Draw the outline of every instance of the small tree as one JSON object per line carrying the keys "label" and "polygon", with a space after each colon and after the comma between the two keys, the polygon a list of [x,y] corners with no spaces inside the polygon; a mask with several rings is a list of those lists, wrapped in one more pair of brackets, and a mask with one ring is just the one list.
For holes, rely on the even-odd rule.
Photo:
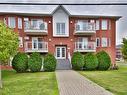
{"label": "small tree", "polygon": [[121,51],[122,51],[122,54],[125,61],[127,61],[127,39],[125,38],[123,38],[123,42],[121,43],[123,43]]}
{"label": "small tree", "polygon": [[[0,65],[3,64],[5,64],[11,56],[15,55],[18,48],[18,36],[13,30],[9,28],[2,22],[0,22]],[[1,67],[0,70],[0,87],[2,88],[1,72]]]}

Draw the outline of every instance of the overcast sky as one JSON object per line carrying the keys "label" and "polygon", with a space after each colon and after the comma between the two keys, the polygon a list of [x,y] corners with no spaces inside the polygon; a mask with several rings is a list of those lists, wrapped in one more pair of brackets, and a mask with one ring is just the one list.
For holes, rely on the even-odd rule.
{"label": "overcast sky", "polygon": [[[118,22],[117,20],[116,35],[117,33],[116,37],[116,41],[117,43],[115,44],[120,44],[122,42],[122,38],[125,37],[127,37],[127,5],[102,5],[104,6],[100,5],[93,5],[95,6],[91,5],[66,5],[63,7],[67,8],[68,11],[72,14],[81,14],[86,15],[84,14],[95,15],[111,15],[122,16],[122,17]],[[9,2],[14,3],[16,2],[21,3],[19,2],[27,3],[25,2],[30,3],[32,2],[37,3],[98,3],[113,2],[120,3],[118,2],[127,3],[127,0],[1,0],[0,3],[5,3]],[[32,11],[39,10],[36,12],[40,12],[44,11],[46,13],[47,11],[51,11],[57,6],[55,5],[50,7],[48,6],[42,6],[42,5],[38,7],[36,4],[36,6],[34,5],[35,6],[31,6],[28,8],[33,10],[28,11],[34,12]],[[10,5],[12,6],[8,5],[8,7],[6,4],[6,9],[4,4],[4,6],[0,5],[0,11],[9,10],[17,11],[17,9],[12,7],[20,7],[23,9],[20,11],[25,11],[29,9],[25,7],[27,6],[18,6]]]}

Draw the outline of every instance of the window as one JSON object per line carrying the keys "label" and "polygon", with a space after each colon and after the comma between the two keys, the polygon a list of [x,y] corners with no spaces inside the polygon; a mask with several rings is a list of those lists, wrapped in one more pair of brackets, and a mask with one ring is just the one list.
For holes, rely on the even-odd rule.
{"label": "window", "polygon": [[4,24],[7,25],[7,21],[5,16],[4,20]]}
{"label": "window", "polygon": [[108,39],[108,45],[110,48],[111,45],[111,41],[109,37]]}
{"label": "window", "polygon": [[43,20],[39,19],[32,19],[31,22],[31,28],[33,29],[44,30],[45,28],[45,22],[44,24]]}
{"label": "window", "polygon": [[18,18],[18,28],[21,29],[22,29],[22,18]]}
{"label": "window", "polygon": [[89,26],[88,20],[78,20],[78,22],[76,24],[76,31],[82,31],[89,30],[90,27]]}
{"label": "window", "polygon": [[96,38],[96,47],[99,47],[100,45],[100,38]]}
{"label": "window", "polygon": [[28,18],[24,18],[24,27],[25,29],[29,29],[29,19]]}
{"label": "window", "polygon": [[15,17],[8,17],[8,26],[11,28],[15,28],[16,26]]}
{"label": "window", "polygon": [[109,20],[109,30],[111,30],[111,20]]}
{"label": "window", "polygon": [[107,47],[107,38],[102,38],[102,47]]}
{"label": "window", "polygon": [[100,28],[100,24],[99,20],[96,20],[96,25],[95,23],[96,27],[96,30],[99,30]]}
{"label": "window", "polygon": [[19,47],[23,47],[23,41],[22,37],[19,37]]}
{"label": "window", "polygon": [[107,21],[108,20],[102,20],[101,27],[102,30],[107,30],[108,27],[106,26],[108,26]]}
{"label": "window", "polygon": [[65,23],[56,23],[56,32],[57,30],[56,34],[59,35],[65,35]]}

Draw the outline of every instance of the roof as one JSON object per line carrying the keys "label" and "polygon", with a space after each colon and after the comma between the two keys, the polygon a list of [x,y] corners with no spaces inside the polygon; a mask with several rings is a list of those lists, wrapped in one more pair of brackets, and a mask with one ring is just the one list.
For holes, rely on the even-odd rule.
{"label": "roof", "polygon": [[[75,9],[71,8],[71,4],[70,7],[65,5],[6,5],[6,7],[5,9],[5,5],[0,5],[0,14],[9,14],[7,13],[12,14],[27,15],[33,15],[37,16],[48,15],[52,15],[57,9],[62,8],[69,16],[76,17],[85,17],[89,18],[87,17],[93,18],[104,17],[113,18],[119,20],[117,19],[121,18],[121,16],[115,15],[104,14],[104,11],[102,15],[101,11],[100,13],[95,10],[91,9],[93,10],[89,9],[88,11],[87,6],[85,7],[84,5],[84,9],[78,10],[80,9]],[[75,8],[77,7],[76,5]]]}

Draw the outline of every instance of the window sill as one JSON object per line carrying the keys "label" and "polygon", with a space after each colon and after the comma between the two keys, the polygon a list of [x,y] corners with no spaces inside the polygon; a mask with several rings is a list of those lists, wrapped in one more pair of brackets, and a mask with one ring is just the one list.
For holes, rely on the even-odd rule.
{"label": "window sill", "polygon": [[53,37],[69,37],[69,35],[53,35]]}

